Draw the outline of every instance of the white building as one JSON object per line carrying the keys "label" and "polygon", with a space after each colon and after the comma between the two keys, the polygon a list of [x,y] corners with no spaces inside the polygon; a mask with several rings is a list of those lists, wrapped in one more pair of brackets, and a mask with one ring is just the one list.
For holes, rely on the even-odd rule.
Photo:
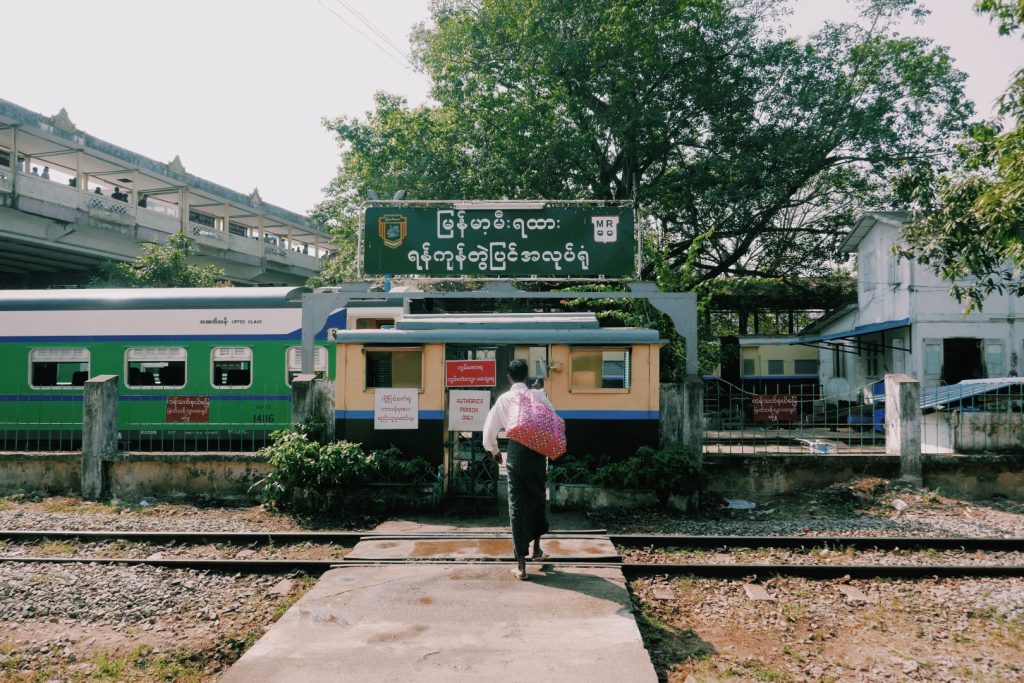
{"label": "white building", "polygon": [[949,296],[950,284],[933,273],[929,267],[895,256],[892,247],[900,241],[900,226],[908,220],[907,212],[870,212],[862,216],[841,246],[842,252],[857,254],[858,302],[826,316],[806,329],[798,342],[819,347],[823,396],[859,400],[863,388],[890,373],[904,373],[919,380],[924,388],[956,383],[966,379],[1016,375],[1019,369],[1024,318],[1024,302],[1011,295],[992,295],[985,300],[982,310],[963,314],[963,306]]}

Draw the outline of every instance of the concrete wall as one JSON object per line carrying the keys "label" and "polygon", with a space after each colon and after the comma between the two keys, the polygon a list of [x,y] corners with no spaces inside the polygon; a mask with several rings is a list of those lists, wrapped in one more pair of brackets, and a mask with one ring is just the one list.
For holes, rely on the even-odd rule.
{"label": "concrete wall", "polygon": [[81,457],[78,453],[16,453],[9,452],[0,454],[0,494],[8,494],[23,491],[44,491],[52,493],[80,493]]}
{"label": "concrete wall", "polygon": [[164,498],[179,496],[208,496],[220,501],[256,500],[256,492],[250,492],[251,486],[272,470],[265,459],[243,454],[205,455],[170,454],[152,455],[146,454],[119,457],[107,463],[107,483],[110,497],[126,500],[135,500],[149,496]]}

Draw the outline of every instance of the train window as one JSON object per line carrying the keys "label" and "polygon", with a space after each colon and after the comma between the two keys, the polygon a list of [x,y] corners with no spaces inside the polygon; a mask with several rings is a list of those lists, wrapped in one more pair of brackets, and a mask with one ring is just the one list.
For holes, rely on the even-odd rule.
{"label": "train window", "polygon": [[90,356],[89,350],[76,348],[47,348],[45,349],[31,349],[30,354],[30,386],[34,388],[72,388],[81,387],[89,376]]}
{"label": "train window", "polygon": [[[290,386],[294,377],[302,373],[302,346],[292,346],[287,349],[286,356],[286,381]],[[321,379],[327,377],[328,361],[327,351],[324,347],[314,346],[314,374]]]}
{"label": "train window", "polygon": [[252,385],[252,349],[247,347],[221,347],[213,349],[212,356],[212,363],[211,384],[217,388],[245,388]]}
{"label": "train window", "polygon": [[422,348],[365,348],[365,385],[366,389],[377,388],[413,388],[422,389]]}
{"label": "train window", "polygon": [[389,329],[393,328],[395,322],[393,318],[358,318],[356,321],[356,329]]}
{"label": "train window", "polygon": [[607,390],[629,391],[631,383],[631,350],[627,348],[619,349],[601,349],[577,348],[570,351],[571,377],[571,392],[589,392]]}
{"label": "train window", "polygon": [[768,370],[768,375],[783,375],[785,371],[784,366],[785,360],[767,360]]}
{"label": "train window", "polygon": [[756,373],[756,359],[752,358],[744,358],[742,366],[742,374],[745,376],[754,376]]}
{"label": "train window", "polygon": [[133,388],[183,388],[186,382],[186,349],[179,347],[151,347],[149,348],[129,348],[126,352],[126,386]]}

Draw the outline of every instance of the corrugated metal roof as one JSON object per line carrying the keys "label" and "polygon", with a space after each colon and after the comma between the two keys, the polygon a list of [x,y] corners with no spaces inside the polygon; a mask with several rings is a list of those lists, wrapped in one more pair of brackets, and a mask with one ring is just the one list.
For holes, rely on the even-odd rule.
{"label": "corrugated metal roof", "polygon": [[911,324],[911,318],[906,318],[898,320],[888,321],[858,326],[851,330],[809,337],[803,337],[789,343],[792,344],[804,344],[839,339],[850,338],[905,327]]}
{"label": "corrugated metal roof", "polygon": [[666,343],[659,338],[658,331],[644,328],[550,329],[482,328],[437,328],[418,330],[391,329],[387,330],[337,330],[335,340],[340,343],[381,344],[417,344],[442,342],[449,343],[499,344],[549,344],[553,343],[596,344]]}
{"label": "corrugated metal roof", "polygon": [[409,330],[450,329],[490,329],[494,328],[539,330],[544,329],[600,329],[599,323],[594,313],[510,313],[506,314],[420,314],[408,315],[396,323],[398,329]]}
{"label": "corrugated metal roof", "polygon": [[[1014,377],[969,380],[965,380],[957,384],[937,387],[932,387],[921,390],[919,400],[921,409],[937,408],[943,406],[953,406],[967,399],[1011,386],[1024,385],[1024,378]],[[872,403],[880,404],[885,402],[884,393],[867,399]]]}

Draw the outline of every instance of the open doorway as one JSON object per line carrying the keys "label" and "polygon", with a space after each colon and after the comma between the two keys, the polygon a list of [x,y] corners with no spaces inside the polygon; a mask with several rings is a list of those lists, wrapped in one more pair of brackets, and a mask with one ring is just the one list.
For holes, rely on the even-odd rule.
{"label": "open doorway", "polygon": [[975,338],[945,338],[943,342],[943,363],[941,380],[948,385],[955,384],[966,379],[975,379],[984,377],[982,349],[982,340]]}

